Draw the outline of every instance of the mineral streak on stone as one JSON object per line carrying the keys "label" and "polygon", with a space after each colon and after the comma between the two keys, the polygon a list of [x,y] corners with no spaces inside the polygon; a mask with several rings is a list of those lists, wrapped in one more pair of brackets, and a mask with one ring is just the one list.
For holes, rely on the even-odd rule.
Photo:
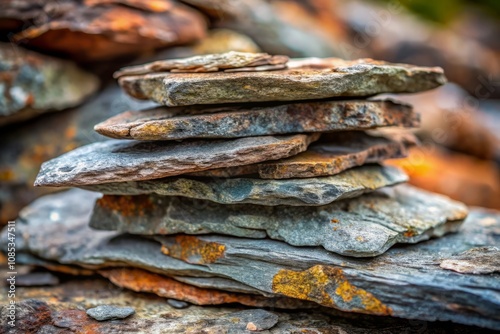
{"label": "mineral streak on stone", "polygon": [[[105,196],[97,201],[90,223],[92,228],[148,235],[184,233],[189,234],[202,234],[213,233],[252,238],[270,238],[284,241],[295,246],[321,246],[330,251],[348,256],[365,257],[380,255],[396,243],[414,243],[457,230],[467,213],[465,206],[441,196],[422,191],[406,186],[399,186],[392,189],[386,189],[357,198],[342,201],[319,207],[261,206],[248,204],[224,205],[211,202],[175,197],[151,196]],[[204,251],[198,255],[208,264],[224,254],[224,248],[217,244],[209,244],[198,247]],[[197,245],[196,239],[185,236],[178,236],[178,242],[187,245]],[[169,249],[181,254],[186,247]]]}
{"label": "mineral streak on stone", "polygon": [[351,97],[370,96],[381,93],[412,93],[436,88],[447,81],[441,69],[389,63],[367,59],[347,61],[336,58],[318,59],[311,59],[288,61],[288,69],[272,71],[227,73],[223,72],[209,73],[155,73],[120,77],[119,82],[126,92],[139,99],[149,99],[167,106],[180,106],[202,104],[237,103],[272,101],[289,101],[319,99],[335,97]]}
{"label": "mineral streak on stone", "polygon": [[500,272],[500,250],[496,247],[480,247],[476,248],[472,248],[464,252],[451,257],[442,261],[439,267],[446,269],[453,270],[460,273],[481,274],[486,274]]}
{"label": "mineral streak on stone", "polygon": [[174,140],[192,138],[224,138],[245,137],[280,134],[337,131],[367,129],[385,126],[417,127],[419,123],[419,115],[413,112],[411,106],[390,101],[369,101],[355,100],[353,101],[334,101],[312,102],[266,106],[202,107],[162,107],[150,110],[140,111],[129,111],[114,117],[96,125],[94,129],[99,133],[109,137],[121,139],[152,140]]}
{"label": "mineral streak on stone", "polygon": [[[23,30],[14,36],[14,40],[32,47],[58,54],[84,62],[109,60],[120,57],[135,55],[168,46],[191,43],[204,37],[206,29],[206,20],[199,12],[175,1],[159,1],[169,4],[165,5],[143,5],[138,1],[87,1],[67,0],[55,6],[49,3],[35,4],[31,1],[13,1],[7,7],[7,11],[0,13],[1,18],[21,19],[24,23]],[[32,17],[34,22],[41,21],[41,24],[30,26]]]}
{"label": "mineral streak on stone", "polygon": [[171,72],[175,73],[184,72],[210,72],[238,70],[245,71],[268,66],[279,66],[276,68],[281,69],[285,67],[288,60],[287,56],[274,55],[274,56],[264,53],[251,53],[230,51],[230,52],[219,54],[212,54],[195,56],[182,59],[162,60],[142,65],[126,67],[114,73],[114,77],[118,78],[123,76],[138,75],[161,72]]}
{"label": "mineral streak on stone", "polygon": [[99,270],[99,273],[110,280],[115,285],[134,291],[152,293],[162,297],[173,298],[191,303],[197,305],[214,305],[236,303],[248,306],[259,307],[275,307],[283,309],[309,308],[318,306],[313,303],[285,297],[267,297],[251,294],[231,292],[213,289],[202,288],[187,284],[166,276],[135,268],[114,268]]}
{"label": "mineral streak on stone", "polygon": [[97,77],[80,69],[73,63],[21,49],[12,44],[0,43],[0,67],[1,71],[0,82],[0,125],[27,119],[49,111],[55,111],[77,106],[98,89],[99,81]]}
{"label": "mineral streak on stone", "polygon": [[[216,243],[225,247],[224,254],[211,263],[198,264],[201,258],[197,255],[189,256],[189,247],[184,253],[189,263],[160,252],[160,242],[142,237],[91,230],[87,225],[95,194],[76,189],[66,193],[50,195],[36,201],[22,212],[16,228],[19,236],[17,247],[18,254],[28,253],[45,260],[91,268],[125,266],[140,268],[170,276],[199,277],[232,279],[242,287],[247,286],[267,294],[299,296],[324,305],[343,310],[376,314],[391,314],[398,317],[431,321],[451,321],[491,328],[498,328],[500,324],[500,274],[463,274],[438,267],[441,261],[471,248],[496,246],[499,242],[500,214],[489,212],[474,211],[458,233],[403,248],[394,248],[375,258],[363,259],[342,256],[326,251],[320,247],[294,247],[283,242],[266,239],[260,240],[218,236],[202,236],[194,237],[205,243]],[[164,237],[156,236],[166,250],[178,243],[175,236]],[[5,247],[6,230],[4,231],[1,246]],[[50,219],[55,213],[59,213],[59,219]]]}
{"label": "mineral streak on stone", "polygon": [[100,305],[96,307],[91,308],[86,311],[87,315],[98,321],[103,321],[115,319],[123,319],[128,317],[135,313],[135,309],[131,307],[119,307],[112,305]]}
{"label": "mineral streak on stone", "polygon": [[[142,204],[151,202],[153,207],[157,205],[162,206],[160,202],[170,203],[169,199],[163,196],[180,196],[199,199],[204,199],[223,204],[235,204],[246,203],[273,206],[278,205],[301,206],[316,206],[328,204],[341,199],[357,197],[362,194],[384,187],[406,182],[408,178],[404,172],[398,168],[378,166],[374,166],[365,166],[345,171],[337,175],[324,177],[296,179],[272,180],[264,180],[256,178],[211,178],[167,178],[143,181],[110,183],[81,187],[85,189],[112,195],[135,195],[158,194],[148,201],[143,197],[132,197],[122,198],[118,196],[105,198],[101,200],[104,206],[120,212],[120,203],[128,203],[129,207],[138,207]],[[122,207],[123,211],[129,211],[126,207]]]}
{"label": "mineral streak on stone", "polygon": [[261,179],[273,179],[306,178],[320,176],[335,175],[347,169],[370,163],[379,163],[387,159],[402,158],[407,156],[407,147],[415,145],[416,138],[412,135],[402,138],[397,134],[375,136],[359,131],[347,131],[323,134],[320,141],[309,146],[307,150],[292,157],[283,159],[256,164],[203,171],[190,174],[194,176],[217,177],[233,177],[243,175],[258,174]]}
{"label": "mineral streak on stone", "polygon": [[319,134],[304,135],[250,137],[226,140],[169,142],[157,141],[149,142],[110,140],[81,147],[43,164],[35,182],[35,186],[78,186],[114,182],[135,181],[153,179],[216,168],[249,164],[292,156],[306,150],[308,145],[319,138]]}

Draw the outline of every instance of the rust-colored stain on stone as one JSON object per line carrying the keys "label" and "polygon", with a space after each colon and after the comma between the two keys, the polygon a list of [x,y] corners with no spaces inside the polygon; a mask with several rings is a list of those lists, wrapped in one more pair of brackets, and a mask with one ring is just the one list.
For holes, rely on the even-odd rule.
{"label": "rust-colored stain on stone", "polygon": [[[392,315],[392,309],[384,304],[368,291],[358,288],[350,283],[345,277],[341,269],[320,265],[316,265],[304,271],[296,271],[285,269],[280,270],[274,277],[272,288],[274,292],[287,296],[300,299],[313,301],[325,306],[339,308],[343,310],[380,315]],[[331,291],[334,291],[333,296]]]}
{"label": "rust-colored stain on stone", "polygon": [[215,263],[220,258],[224,256],[225,249],[226,249],[224,245],[214,242],[206,242],[194,236],[182,235],[178,235],[175,239],[176,244],[169,246],[163,245],[161,249],[162,253],[170,256],[190,263],[205,264]]}
{"label": "rust-colored stain on stone", "polygon": [[104,195],[103,197],[97,200],[96,205],[106,209],[118,212],[123,215],[128,217],[133,216],[143,216],[149,211],[153,209],[154,205],[150,200],[149,196],[145,195],[128,196],[110,195]]}

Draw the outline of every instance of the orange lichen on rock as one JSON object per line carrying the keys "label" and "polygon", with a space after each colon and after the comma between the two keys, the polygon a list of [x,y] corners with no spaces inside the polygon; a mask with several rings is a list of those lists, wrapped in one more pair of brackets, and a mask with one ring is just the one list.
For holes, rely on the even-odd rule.
{"label": "orange lichen on rock", "polygon": [[96,205],[113,211],[119,212],[123,215],[127,217],[132,216],[141,216],[145,215],[148,211],[152,210],[154,206],[150,199],[148,195],[125,196],[115,195],[105,195],[96,201]]}
{"label": "orange lichen on rock", "polygon": [[206,242],[194,236],[182,235],[178,235],[175,239],[175,244],[171,245],[163,245],[161,249],[162,253],[178,259],[180,259],[189,263],[206,264],[215,263],[220,258],[224,256],[225,249],[226,249],[224,245],[214,242]]}
{"label": "orange lichen on rock", "polygon": [[345,277],[341,269],[321,265],[317,265],[304,271],[297,271],[282,269],[274,276],[272,288],[274,292],[287,296],[300,299],[313,301],[325,306],[338,308],[347,311],[353,311],[370,314],[383,315],[388,315],[392,314],[392,309],[385,305],[372,294],[351,284]]}

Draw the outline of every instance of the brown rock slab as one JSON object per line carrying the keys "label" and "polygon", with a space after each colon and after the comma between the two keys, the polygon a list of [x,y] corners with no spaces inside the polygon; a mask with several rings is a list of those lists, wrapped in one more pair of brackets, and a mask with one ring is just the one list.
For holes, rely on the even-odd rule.
{"label": "brown rock slab", "polygon": [[202,55],[190,57],[182,59],[165,60],[161,60],[146,64],[126,67],[114,73],[114,77],[118,78],[122,76],[138,75],[159,72],[188,73],[227,71],[249,71],[284,68],[288,60],[288,56],[271,55],[264,53],[251,53],[230,51],[226,53]]}
{"label": "brown rock slab", "polygon": [[271,71],[226,73],[227,72],[201,73],[182,73],[154,72],[142,75],[122,76],[118,82],[128,94],[139,99],[149,99],[167,106],[179,106],[203,104],[237,103],[275,101],[291,101],[343,97],[370,96],[381,93],[412,93],[436,88],[446,82],[442,69],[389,63],[367,59],[347,61],[336,58],[319,59],[315,58],[289,61],[287,69]]}
{"label": "brown rock slab", "polygon": [[84,71],[71,62],[39,54],[35,52],[22,49],[13,44],[0,43],[0,66],[1,70],[0,83],[0,125],[22,121],[50,111],[57,111],[76,106],[83,102],[99,88],[99,81],[97,77]]}
{"label": "brown rock slab", "polygon": [[129,111],[114,117],[96,125],[94,129],[99,133],[106,136],[119,139],[154,140],[173,140],[193,138],[229,138],[296,133],[320,132],[368,129],[386,126],[417,127],[419,123],[419,114],[413,113],[411,106],[388,101],[333,101],[313,102],[268,106],[247,106],[215,107],[166,107],[140,111]]}
{"label": "brown rock slab", "polygon": [[[23,22],[22,31],[14,35],[14,41],[42,50],[63,55],[70,58],[85,62],[109,60],[121,57],[135,55],[163,47],[193,42],[204,37],[207,23],[204,17],[197,11],[176,1],[164,0],[155,1],[154,5],[144,5],[137,1],[80,1],[74,0],[61,2],[56,5],[49,3],[33,3],[33,1],[8,1],[6,11],[2,10],[0,17],[4,19],[18,20]],[[40,24],[30,24],[34,22],[41,21]]]}
{"label": "brown rock slab", "polygon": [[283,159],[256,164],[203,171],[189,174],[194,176],[215,177],[232,177],[244,175],[258,174],[261,179],[269,179],[306,178],[321,176],[334,175],[351,168],[371,163],[379,163],[388,159],[405,158],[408,153],[408,147],[416,144],[416,138],[410,133],[403,138],[398,134],[371,135],[360,131],[346,131],[334,133],[324,134],[319,141],[310,145],[307,150],[292,157]]}
{"label": "brown rock slab", "polygon": [[269,136],[242,138],[225,140],[170,142],[156,141],[149,142],[110,140],[81,147],[43,164],[35,182],[35,186],[77,186],[115,182],[147,180],[216,168],[249,164],[291,156],[306,150],[310,142],[318,139],[319,133],[309,135]]}

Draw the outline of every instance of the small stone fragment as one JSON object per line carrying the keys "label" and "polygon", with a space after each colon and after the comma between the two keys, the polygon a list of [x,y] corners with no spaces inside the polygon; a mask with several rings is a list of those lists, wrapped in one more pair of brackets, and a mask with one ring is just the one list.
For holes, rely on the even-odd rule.
{"label": "small stone fragment", "polygon": [[305,178],[321,176],[334,175],[350,168],[371,163],[380,163],[388,159],[402,158],[407,156],[408,147],[415,145],[417,139],[409,133],[404,136],[395,133],[372,135],[359,131],[342,131],[322,135],[321,140],[310,145],[306,151],[289,158],[249,165],[209,170],[189,174],[194,176],[215,177],[232,177],[244,175],[257,174],[263,179],[274,179]]}
{"label": "small stone fragment", "polygon": [[174,299],[167,299],[167,304],[177,309],[182,309],[186,308],[190,306],[190,304],[186,302]]}
{"label": "small stone fragment", "polygon": [[472,248],[464,252],[442,261],[440,265],[441,268],[452,270],[460,273],[481,274],[489,274],[491,273],[500,272],[500,249],[496,247],[480,247],[476,248]]}
{"label": "small stone fragment", "polygon": [[271,55],[264,53],[251,53],[230,51],[226,53],[195,56],[181,59],[165,60],[156,61],[149,64],[126,67],[114,73],[114,77],[117,78],[124,76],[137,75],[159,72],[173,72],[177,73],[186,72],[214,72],[232,69],[248,70],[248,68],[255,68],[268,65],[285,65],[288,60],[288,56]]}
{"label": "small stone fragment", "polygon": [[308,102],[267,106],[252,106],[204,107],[200,106],[182,107],[162,107],[150,110],[136,111],[129,111],[116,116],[96,125],[94,129],[99,133],[106,136],[119,139],[154,140],[174,140],[192,138],[230,138],[280,134],[356,130],[387,126],[414,127],[420,124],[419,115],[413,112],[411,106],[390,101],[369,101],[355,100],[353,101],[334,101]]}
{"label": "small stone fragment", "polygon": [[203,104],[238,103],[273,101],[289,101],[319,99],[338,97],[353,97],[370,96],[381,93],[419,92],[438,87],[446,82],[442,69],[389,63],[367,59],[348,61],[335,58],[318,59],[309,57],[309,59],[288,61],[288,69],[270,71],[229,73],[225,72],[208,73],[173,73],[157,72],[141,75],[121,76],[118,82],[128,94],[139,99],[149,99],[167,106],[181,106]]}
{"label": "small stone fragment", "polygon": [[304,135],[251,137],[226,140],[167,142],[160,141],[148,142],[110,140],[81,147],[43,164],[35,182],[35,186],[77,186],[115,182],[147,180],[216,168],[249,164],[292,156],[306,150],[308,145],[319,138],[319,134]]}
{"label": "small stone fragment", "polygon": [[123,319],[129,317],[135,313],[135,309],[131,307],[119,307],[111,305],[100,305],[96,307],[91,308],[86,311],[87,315],[99,321],[103,321],[115,319]]}
{"label": "small stone fragment", "polygon": [[230,317],[236,319],[233,321],[237,322],[246,323],[245,329],[252,331],[261,331],[270,329],[278,323],[279,317],[275,314],[271,312],[261,309],[252,309],[231,313],[225,317]]}

